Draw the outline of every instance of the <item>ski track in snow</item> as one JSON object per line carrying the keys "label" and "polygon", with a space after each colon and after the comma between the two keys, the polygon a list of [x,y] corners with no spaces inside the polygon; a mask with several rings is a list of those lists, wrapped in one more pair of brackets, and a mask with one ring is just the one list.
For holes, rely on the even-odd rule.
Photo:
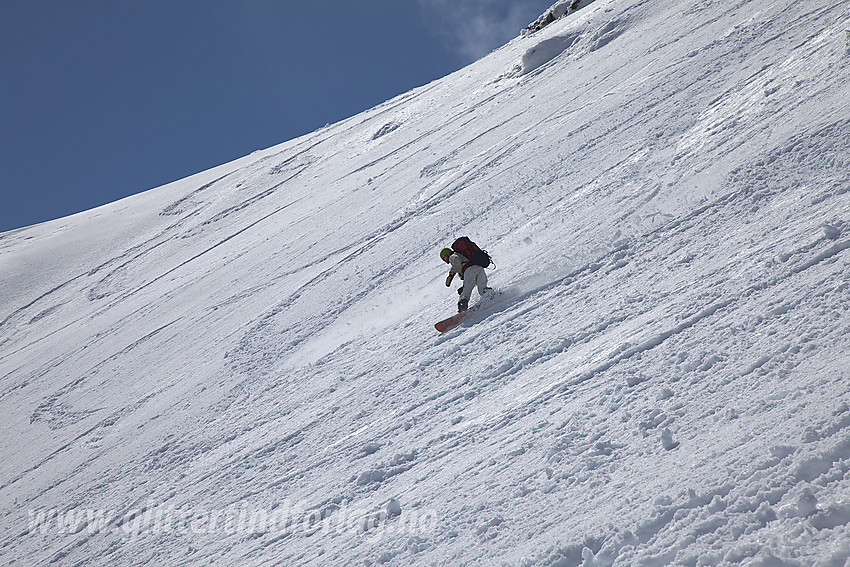
{"label": "ski track in snow", "polygon": [[[604,565],[844,565],[850,558],[850,394],[847,387],[850,364],[850,194],[849,19],[841,2],[596,1],[454,73],[337,124],[191,178],[79,215],[0,235],[0,402],[7,425],[0,439],[0,562],[5,564],[508,565],[556,567]],[[439,335],[431,327],[455,306],[435,251],[464,233],[492,252],[498,266],[489,279],[502,293],[456,328]],[[163,521],[186,509],[203,529],[178,529]],[[235,527],[258,515],[283,515],[286,525]]]}

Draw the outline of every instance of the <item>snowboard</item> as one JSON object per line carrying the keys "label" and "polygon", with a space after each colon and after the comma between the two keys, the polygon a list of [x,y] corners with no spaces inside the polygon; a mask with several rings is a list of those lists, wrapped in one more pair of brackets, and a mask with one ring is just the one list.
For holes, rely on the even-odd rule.
{"label": "snowboard", "polygon": [[438,322],[434,325],[437,330],[442,333],[447,331],[452,328],[458,325],[462,320],[471,310],[467,310],[467,311],[459,313],[448,318]]}
{"label": "snowboard", "polygon": [[471,307],[466,311],[454,315],[435,324],[434,327],[441,333],[445,332],[455,327],[462,322],[464,318],[474,313],[483,307],[492,303],[494,299],[502,293],[499,291],[494,291],[487,294],[487,298]]}

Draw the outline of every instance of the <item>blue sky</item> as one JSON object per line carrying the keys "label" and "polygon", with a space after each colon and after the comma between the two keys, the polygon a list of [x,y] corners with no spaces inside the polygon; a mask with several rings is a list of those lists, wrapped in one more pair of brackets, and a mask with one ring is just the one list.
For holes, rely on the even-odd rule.
{"label": "blue sky", "polygon": [[450,73],[517,35],[520,29],[549,7],[554,0],[331,0],[327,1],[219,0],[1,0],[0,5],[0,172],[0,232],[78,212],[181,178],[303,134],[363,111],[396,95]]}

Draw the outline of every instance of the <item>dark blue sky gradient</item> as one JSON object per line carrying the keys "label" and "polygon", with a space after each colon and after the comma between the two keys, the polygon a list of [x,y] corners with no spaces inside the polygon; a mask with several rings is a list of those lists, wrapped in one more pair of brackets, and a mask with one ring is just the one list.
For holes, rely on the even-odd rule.
{"label": "dark blue sky gradient", "polygon": [[[74,0],[2,0],[0,10],[0,232],[85,210],[192,174],[295,137],[357,113],[422,84],[445,75],[469,62],[469,49],[461,49],[460,13],[444,13],[453,4],[438,0],[374,0],[311,2],[260,0]],[[511,37],[552,3],[548,0],[470,0],[464,10],[485,6],[503,20],[489,40],[491,50]]]}

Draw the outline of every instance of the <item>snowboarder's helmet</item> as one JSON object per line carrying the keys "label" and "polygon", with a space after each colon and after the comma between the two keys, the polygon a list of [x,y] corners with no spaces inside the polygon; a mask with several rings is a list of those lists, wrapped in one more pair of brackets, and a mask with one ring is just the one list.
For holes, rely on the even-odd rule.
{"label": "snowboarder's helmet", "polygon": [[449,258],[453,252],[450,248],[443,248],[440,252],[440,257],[444,262],[448,263],[449,259]]}

